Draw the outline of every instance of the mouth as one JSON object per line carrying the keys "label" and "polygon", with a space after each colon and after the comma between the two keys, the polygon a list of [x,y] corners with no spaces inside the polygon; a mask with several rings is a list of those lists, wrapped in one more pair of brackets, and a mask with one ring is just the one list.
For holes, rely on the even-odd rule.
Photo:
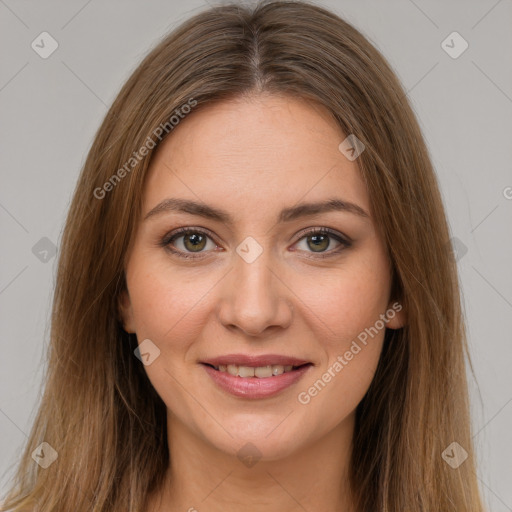
{"label": "mouth", "polygon": [[234,354],[200,362],[201,365],[217,387],[230,395],[245,399],[261,399],[273,397],[296,384],[315,365],[311,362],[285,356],[273,355],[251,356]]}

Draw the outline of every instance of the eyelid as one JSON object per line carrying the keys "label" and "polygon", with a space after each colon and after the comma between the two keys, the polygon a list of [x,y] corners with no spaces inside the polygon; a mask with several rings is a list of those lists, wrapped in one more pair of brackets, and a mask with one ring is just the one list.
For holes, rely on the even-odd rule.
{"label": "eyelid", "polygon": [[306,228],[302,230],[297,234],[297,240],[293,243],[296,243],[306,235],[311,236],[317,234],[324,234],[326,233],[332,236],[349,245],[353,243],[353,240],[348,236],[331,228],[325,227],[314,227],[312,228]]}
{"label": "eyelid", "polygon": [[200,233],[208,236],[214,241],[216,241],[216,235],[212,232],[206,228],[200,227],[190,226],[186,226],[188,227],[183,227],[173,230],[164,236],[164,239],[169,240],[183,234],[192,233]]}

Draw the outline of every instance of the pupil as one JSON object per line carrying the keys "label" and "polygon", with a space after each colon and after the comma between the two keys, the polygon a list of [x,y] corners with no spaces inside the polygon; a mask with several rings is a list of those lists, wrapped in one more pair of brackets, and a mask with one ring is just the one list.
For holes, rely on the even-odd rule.
{"label": "pupil", "polygon": [[[315,241],[312,243],[316,244],[312,247],[312,249],[316,248],[316,249],[320,248],[321,249],[325,249],[328,248],[326,247],[325,242],[323,247],[318,244],[318,241],[321,245],[321,243],[326,241],[327,239],[327,246],[328,244],[328,239],[326,235],[312,235],[310,238]],[[319,239],[323,239],[324,240],[319,240]]]}
{"label": "pupil", "polygon": [[[192,235],[187,235],[185,238],[185,243],[187,246],[187,241],[191,243],[192,245],[192,249],[197,249],[197,248],[201,249],[204,248],[204,244],[205,238],[203,235],[199,234],[190,234]],[[202,241],[204,243],[201,245]],[[188,245],[187,248],[189,248]]]}

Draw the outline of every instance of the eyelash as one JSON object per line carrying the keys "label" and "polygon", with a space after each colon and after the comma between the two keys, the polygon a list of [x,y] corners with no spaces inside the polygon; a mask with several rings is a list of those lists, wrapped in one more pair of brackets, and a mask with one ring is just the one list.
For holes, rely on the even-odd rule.
{"label": "eyelash", "polygon": [[[168,234],[160,241],[159,245],[168,250],[179,257],[186,259],[202,259],[205,255],[195,256],[172,247],[171,243],[181,236],[188,234],[200,234],[205,235],[211,239],[216,243],[212,233],[203,228],[184,227],[186,228],[180,228]],[[337,232],[329,228],[314,228],[301,233],[294,245],[303,239],[309,236],[320,235],[328,235],[340,242],[340,246],[325,253],[312,253],[316,256],[307,256],[314,259],[322,259],[334,256],[352,245],[352,241],[347,237],[343,237]]]}

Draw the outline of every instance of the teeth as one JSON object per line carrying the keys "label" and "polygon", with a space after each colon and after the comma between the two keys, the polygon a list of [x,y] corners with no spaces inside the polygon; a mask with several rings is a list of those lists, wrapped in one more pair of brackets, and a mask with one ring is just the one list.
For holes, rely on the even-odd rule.
{"label": "teeth", "polygon": [[253,367],[239,366],[238,369],[238,375],[241,377],[254,377],[255,373],[255,368]]}
{"label": "teeth", "polygon": [[250,377],[265,378],[273,376],[277,376],[293,370],[293,365],[270,365],[259,367],[251,367],[231,364],[229,365],[219,365],[216,369],[222,372],[226,372],[234,376],[238,376],[244,378]]}
{"label": "teeth", "polygon": [[272,366],[270,365],[268,366],[262,367],[258,367],[254,369],[254,375],[259,378],[264,378],[273,376],[272,375]]}
{"label": "teeth", "polygon": [[280,365],[272,365],[272,375],[275,376],[279,375],[283,373],[284,373],[284,366]]}

